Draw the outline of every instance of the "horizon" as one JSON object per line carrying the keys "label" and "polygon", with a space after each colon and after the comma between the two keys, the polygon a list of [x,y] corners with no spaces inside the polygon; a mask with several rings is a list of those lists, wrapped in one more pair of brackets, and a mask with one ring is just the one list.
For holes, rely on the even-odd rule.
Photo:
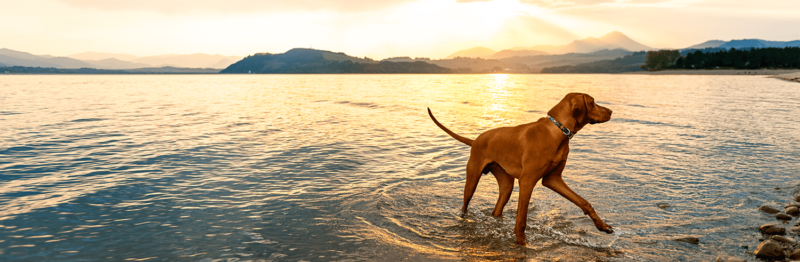
{"label": "horizon", "polygon": [[614,31],[620,32],[637,42],[656,49],[682,48],[712,40],[762,39],[772,41],[788,41],[800,39],[799,19],[792,10],[800,10],[800,2],[784,0],[753,3],[748,1],[692,0],[568,0],[561,1],[529,0],[398,0],[375,2],[359,0],[326,1],[306,0],[289,3],[236,0],[224,2],[175,0],[165,1],[110,2],[95,0],[35,0],[23,2],[0,0],[5,7],[0,12],[0,47],[40,55],[66,56],[89,52],[127,54],[141,57],[174,54],[204,54],[242,57],[258,53],[282,53],[294,48],[309,48],[345,53],[352,56],[379,59],[406,56],[440,59],[461,50],[484,47],[497,51],[519,47],[531,47],[537,45],[563,45],[590,37],[597,38]]}

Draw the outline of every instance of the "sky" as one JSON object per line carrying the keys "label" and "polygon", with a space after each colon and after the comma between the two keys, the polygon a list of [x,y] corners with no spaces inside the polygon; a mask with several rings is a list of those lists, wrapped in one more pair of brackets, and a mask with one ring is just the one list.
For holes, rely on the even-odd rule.
{"label": "sky", "polygon": [[781,41],[800,40],[800,0],[463,0],[224,0],[0,0],[0,47],[42,55],[64,56],[88,51],[131,54],[139,56],[201,53],[244,56],[258,52],[281,53],[296,47],[310,47],[377,59],[399,56],[442,58],[459,50],[482,46],[497,50],[546,44],[562,45],[578,39],[601,36],[609,32],[618,31],[645,45],[657,48],[683,48],[709,40],[726,40],[752,38]]}

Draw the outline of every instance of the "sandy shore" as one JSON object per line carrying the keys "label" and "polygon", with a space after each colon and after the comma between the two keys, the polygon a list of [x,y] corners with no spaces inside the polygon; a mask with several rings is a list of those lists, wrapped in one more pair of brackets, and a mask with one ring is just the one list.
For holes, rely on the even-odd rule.
{"label": "sandy shore", "polygon": [[800,73],[800,70],[796,69],[766,69],[750,70],[728,69],[700,69],[696,70],[672,70],[650,71],[641,71],[625,73],[623,74],[634,74],[657,75],[781,75],[796,74]]}
{"label": "sandy shore", "polygon": [[800,72],[796,72],[794,73],[784,74],[772,76],[771,77],[785,80],[790,81],[800,82]]}

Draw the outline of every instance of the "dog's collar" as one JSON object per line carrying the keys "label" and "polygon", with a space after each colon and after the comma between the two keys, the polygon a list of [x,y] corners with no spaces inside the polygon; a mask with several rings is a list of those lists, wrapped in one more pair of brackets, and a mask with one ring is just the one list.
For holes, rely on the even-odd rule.
{"label": "dog's collar", "polygon": [[568,139],[571,139],[574,135],[574,133],[568,128],[562,125],[559,121],[548,115],[547,118],[552,122],[561,130],[563,134],[567,136]]}

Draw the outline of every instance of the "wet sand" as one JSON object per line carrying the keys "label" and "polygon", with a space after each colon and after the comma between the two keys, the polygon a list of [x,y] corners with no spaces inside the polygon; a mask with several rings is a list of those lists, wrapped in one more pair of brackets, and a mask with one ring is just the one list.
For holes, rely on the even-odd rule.
{"label": "wet sand", "polygon": [[798,77],[800,77],[800,70],[796,69],[765,69],[751,70],[729,69],[698,69],[696,70],[671,70],[649,71],[641,71],[625,73],[623,74],[635,74],[658,75],[781,75],[794,74]]}
{"label": "wet sand", "polygon": [[800,82],[800,72],[796,72],[794,73],[784,74],[772,76],[771,77],[785,80],[790,81]]}

